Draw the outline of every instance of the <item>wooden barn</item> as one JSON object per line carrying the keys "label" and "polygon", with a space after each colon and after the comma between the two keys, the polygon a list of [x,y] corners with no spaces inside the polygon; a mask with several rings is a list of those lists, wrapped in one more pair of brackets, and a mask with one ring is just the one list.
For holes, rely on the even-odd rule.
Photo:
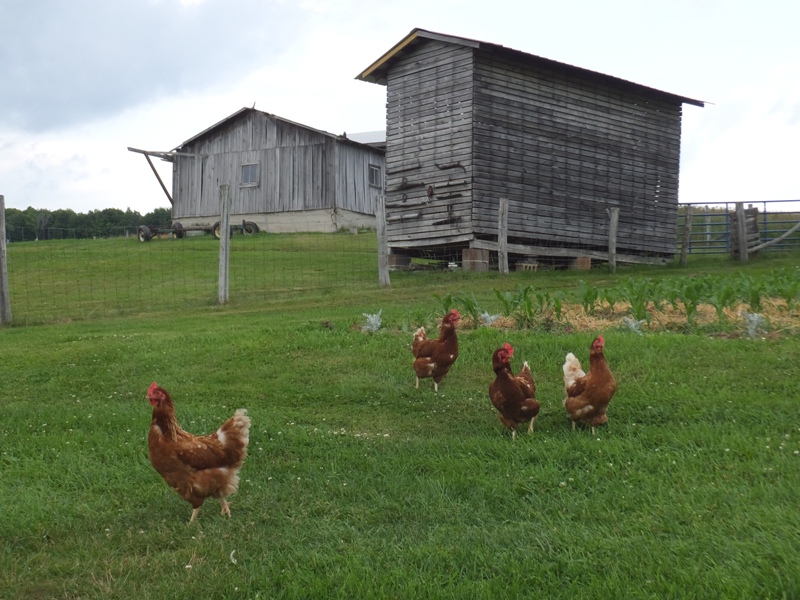
{"label": "wooden barn", "polygon": [[618,207],[617,261],[661,263],[675,256],[682,105],[704,106],[702,102],[486,42],[415,29],[356,77],[361,80],[387,86],[386,190],[385,205],[388,244],[396,265],[405,257],[469,251],[470,257],[485,261],[499,248],[498,209],[500,198],[508,198],[506,241],[512,260],[531,260],[537,257],[608,258],[610,208]]}
{"label": "wooden barn", "polygon": [[220,218],[219,185],[228,184],[232,199],[230,223],[251,221],[262,231],[275,232],[316,231],[329,232],[344,228],[375,226],[375,205],[383,191],[384,163],[383,149],[305,126],[253,108],[243,108],[167,152],[136,151],[173,162],[172,195],[167,194],[172,204],[172,218],[187,229],[202,227],[211,228]]}

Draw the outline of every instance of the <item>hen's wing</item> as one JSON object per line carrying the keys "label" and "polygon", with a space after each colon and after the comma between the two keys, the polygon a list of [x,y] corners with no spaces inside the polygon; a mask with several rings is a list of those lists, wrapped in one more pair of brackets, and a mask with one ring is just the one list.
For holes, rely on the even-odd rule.
{"label": "hen's wing", "polygon": [[207,436],[193,436],[189,434],[183,438],[176,449],[176,457],[188,466],[196,470],[240,466],[246,454],[246,450],[249,440],[250,419],[246,415],[246,410],[240,409],[215,432]]}
{"label": "hen's wing", "polygon": [[526,360],[516,378],[520,385],[529,391],[530,395],[527,397],[533,398],[535,394],[535,383],[527,361]]}

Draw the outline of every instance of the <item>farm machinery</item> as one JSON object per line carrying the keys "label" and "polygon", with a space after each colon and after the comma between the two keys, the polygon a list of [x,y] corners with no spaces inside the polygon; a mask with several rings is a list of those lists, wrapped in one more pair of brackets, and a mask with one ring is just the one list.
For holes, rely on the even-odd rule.
{"label": "farm machinery", "polygon": [[[180,239],[184,238],[188,232],[199,231],[210,233],[218,239],[221,237],[221,228],[219,220],[211,226],[190,226],[184,227],[179,221],[172,223],[171,228],[164,228],[156,226],[140,225],[137,229],[137,237],[140,242],[149,242],[153,237],[170,236]],[[259,232],[257,224],[251,221],[247,221],[243,220],[240,224],[231,224],[230,227],[229,235],[233,235],[234,231],[246,235],[253,235]]]}

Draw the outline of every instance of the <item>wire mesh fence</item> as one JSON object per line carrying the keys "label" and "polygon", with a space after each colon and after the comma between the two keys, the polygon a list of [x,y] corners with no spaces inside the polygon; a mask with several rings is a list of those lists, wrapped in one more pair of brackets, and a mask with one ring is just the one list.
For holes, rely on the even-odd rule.
{"label": "wire mesh fence", "polygon": [[[78,319],[212,305],[217,303],[219,268],[219,241],[212,235],[188,236],[180,240],[168,235],[155,237],[147,243],[141,243],[134,234],[91,237],[69,231],[49,231],[46,240],[21,241],[8,244],[9,286],[15,324],[20,324],[69,319]],[[271,300],[334,288],[359,288],[365,285],[377,286],[377,244],[375,231],[361,230],[355,233],[317,233],[234,235],[230,241],[229,292],[232,301]]]}
{"label": "wire mesh fence", "polygon": [[[218,303],[219,241],[212,235],[187,235],[180,240],[169,233],[156,233],[151,241],[142,244],[134,228],[114,228],[99,236],[97,230],[7,228],[8,289],[16,325],[208,306]],[[230,239],[229,296],[231,303],[269,301],[296,298],[326,290],[378,289],[378,240],[372,229],[331,233],[310,233],[235,235]],[[695,206],[688,251],[692,254],[731,253],[734,232],[730,222],[734,203]],[[418,250],[407,265],[394,265],[401,270],[499,270],[498,252],[490,252],[482,268],[469,265],[462,248],[450,252]],[[793,211],[795,203],[757,202],[760,241],[775,239],[789,232],[800,220],[800,211]],[[559,258],[516,256],[514,270],[533,270]],[[800,231],[796,231],[763,251],[786,251],[800,248]],[[685,208],[680,208],[677,226],[677,249],[682,245]]]}

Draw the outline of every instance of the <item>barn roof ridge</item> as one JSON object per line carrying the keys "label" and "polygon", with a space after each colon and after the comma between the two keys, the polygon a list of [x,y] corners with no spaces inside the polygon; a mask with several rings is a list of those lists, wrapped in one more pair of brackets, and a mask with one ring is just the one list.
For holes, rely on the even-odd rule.
{"label": "barn roof ridge", "polygon": [[356,141],[347,137],[346,133],[338,135],[294,121],[279,116],[262,110],[251,107],[244,107],[210,126],[175,147],[171,152],[178,152],[185,146],[209,135],[226,124],[239,118],[247,113],[260,113],[279,121],[302,128],[337,140],[338,141],[353,144],[362,147],[366,146],[376,150],[376,146],[370,144]]}
{"label": "barn roof ridge", "polygon": [[501,45],[469,38],[434,32],[420,28],[414,28],[411,32],[393,46],[359,74],[355,79],[383,85],[387,83],[386,77],[389,65],[404,54],[408,49],[417,45],[424,40],[436,40],[452,44],[504,53],[529,62],[537,62],[549,64],[568,71],[590,75],[649,92],[671,97],[687,104],[704,107],[707,102],[661,90],[618,77],[525,52]]}

